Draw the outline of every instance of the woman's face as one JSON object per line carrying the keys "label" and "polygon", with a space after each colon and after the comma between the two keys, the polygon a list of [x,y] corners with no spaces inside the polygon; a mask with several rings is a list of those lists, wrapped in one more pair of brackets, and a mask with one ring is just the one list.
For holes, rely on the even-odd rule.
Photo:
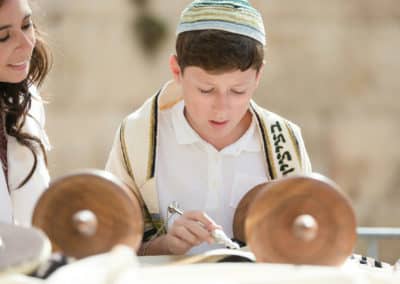
{"label": "woman's face", "polygon": [[27,0],[3,0],[0,6],[0,82],[14,83],[18,83],[24,80],[28,74],[30,66],[30,61],[36,41],[34,30],[31,17],[32,12]]}

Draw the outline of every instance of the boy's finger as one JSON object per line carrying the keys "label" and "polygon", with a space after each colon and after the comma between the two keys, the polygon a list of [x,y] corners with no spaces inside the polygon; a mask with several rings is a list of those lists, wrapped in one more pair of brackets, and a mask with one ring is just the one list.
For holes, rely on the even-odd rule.
{"label": "boy's finger", "polygon": [[189,219],[195,221],[202,223],[207,229],[212,228],[219,228],[219,227],[215,222],[215,221],[210,218],[207,214],[201,211],[188,211],[184,213],[184,216]]}

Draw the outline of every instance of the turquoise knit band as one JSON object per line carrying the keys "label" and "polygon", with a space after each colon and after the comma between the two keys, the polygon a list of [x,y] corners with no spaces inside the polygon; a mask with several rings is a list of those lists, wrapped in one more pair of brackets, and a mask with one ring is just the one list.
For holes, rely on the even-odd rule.
{"label": "turquoise knit band", "polygon": [[176,35],[188,31],[213,29],[226,31],[250,37],[258,41],[263,45],[266,45],[266,39],[264,26],[262,17],[260,13],[250,5],[248,1],[244,0],[195,0],[182,11],[180,21],[177,28]]}

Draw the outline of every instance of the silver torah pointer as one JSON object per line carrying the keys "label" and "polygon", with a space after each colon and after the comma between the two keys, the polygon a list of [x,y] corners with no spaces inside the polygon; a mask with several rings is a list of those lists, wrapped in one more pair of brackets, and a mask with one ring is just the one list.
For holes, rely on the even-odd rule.
{"label": "silver torah pointer", "polygon": [[[232,249],[238,249],[241,247],[235,242],[234,242],[228,237],[227,236],[223,230],[219,229],[214,229],[211,233],[211,235],[214,240],[217,244],[221,244],[226,246],[227,248]],[[172,214],[173,213],[180,214],[178,215],[183,215],[183,210],[182,210],[178,207],[178,203],[174,200],[168,207],[168,212]]]}

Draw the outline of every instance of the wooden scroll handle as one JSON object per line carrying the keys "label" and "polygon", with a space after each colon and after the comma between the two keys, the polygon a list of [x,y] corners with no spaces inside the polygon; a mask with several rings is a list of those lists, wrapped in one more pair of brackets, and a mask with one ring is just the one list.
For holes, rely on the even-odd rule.
{"label": "wooden scroll handle", "polygon": [[124,244],[130,246],[136,251],[140,245],[143,233],[143,223],[142,210],[137,196],[111,173],[98,170],[84,170],[76,173],[64,176],[51,183],[39,200],[33,214],[33,224],[44,231],[51,241],[54,250],[61,251],[68,256],[79,258],[108,251],[117,244]]}
{"label": "wooden scroll handle", "polygon": [[239,203],[234,216],[233,230],[235,238],[246,243],[254,253],[258,262],[329,265],[340,265],[351,255],[356,239],[356,222],[354,212],[348,199],[335,183],[322,175],[312,174],[288,177],[259,185],[247,193]]}

